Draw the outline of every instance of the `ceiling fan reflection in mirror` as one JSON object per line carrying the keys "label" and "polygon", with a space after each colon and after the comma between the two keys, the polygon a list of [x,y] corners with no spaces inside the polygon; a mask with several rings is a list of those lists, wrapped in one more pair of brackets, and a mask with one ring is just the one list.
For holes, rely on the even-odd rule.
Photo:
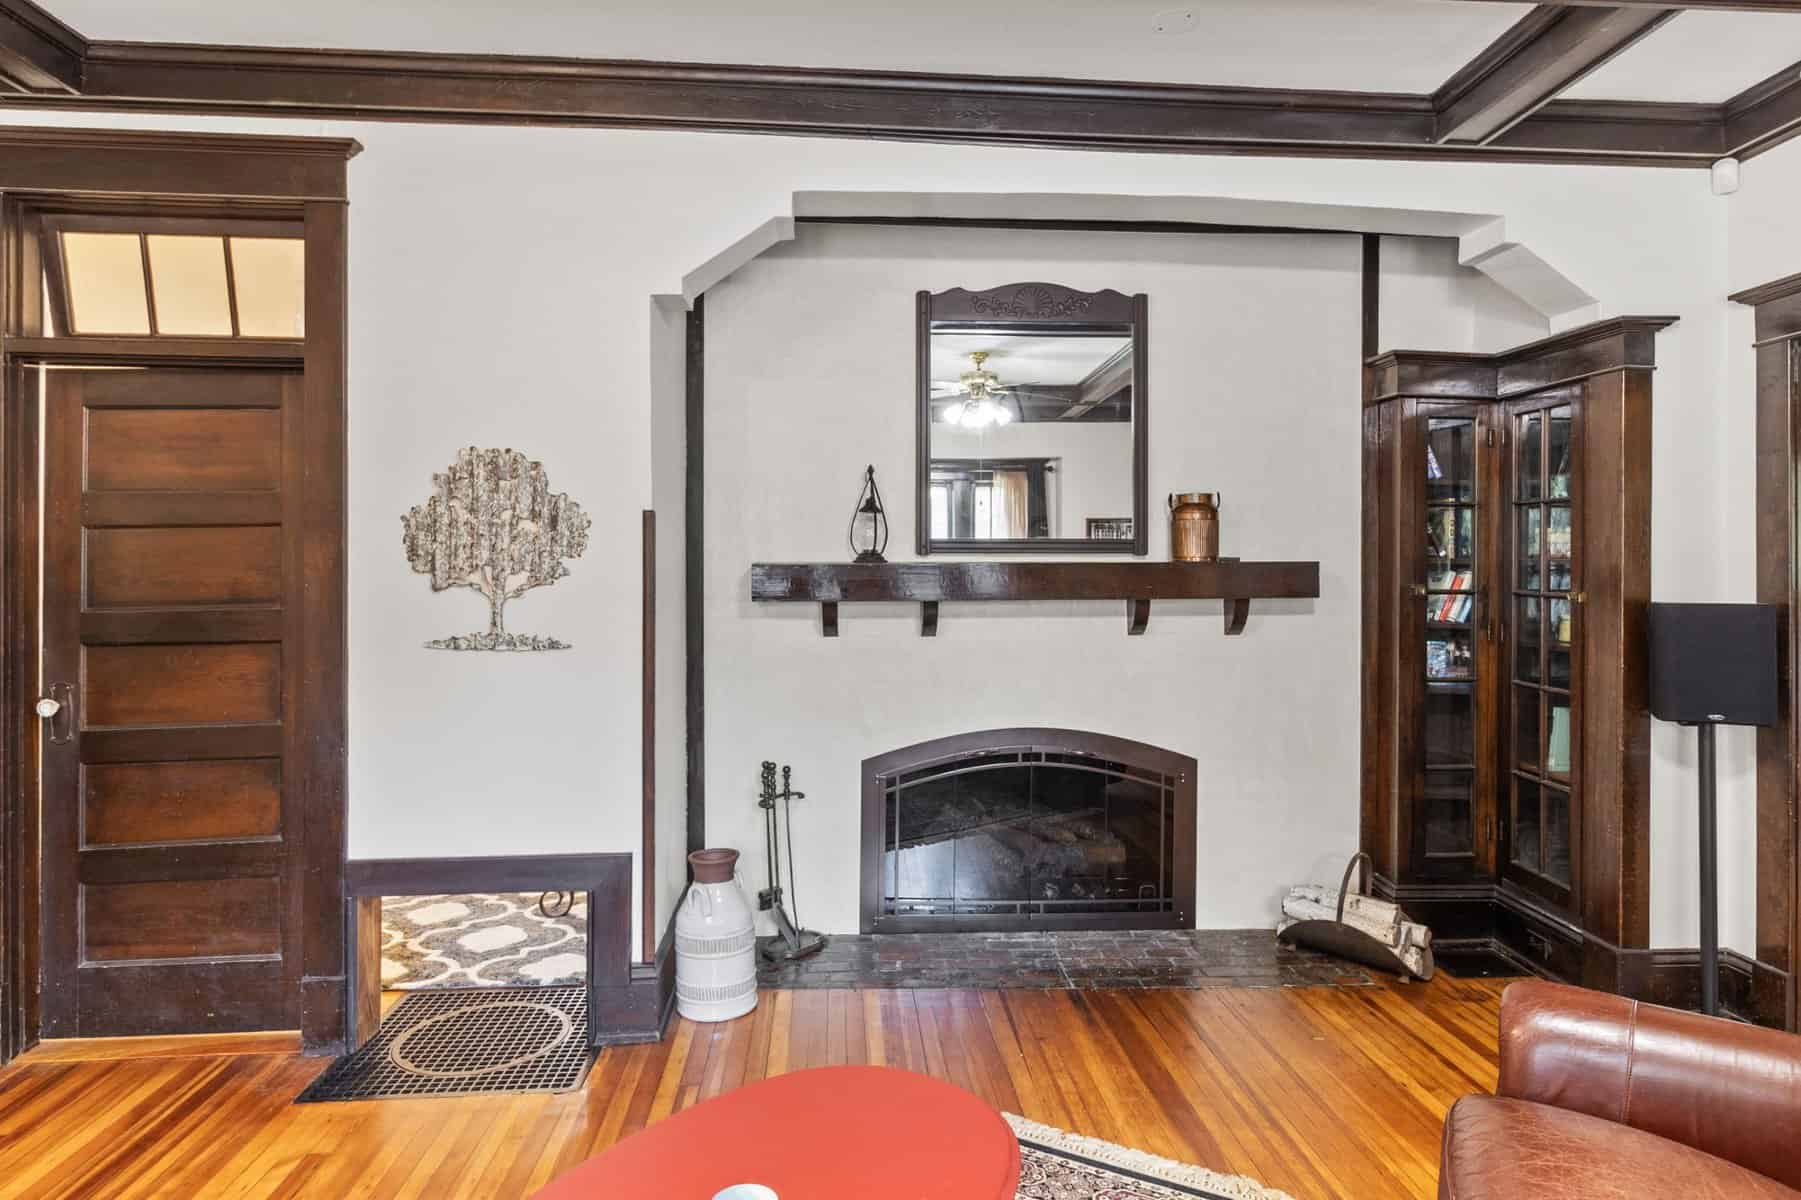
{"label": "ceiling fan reflection in mirror", "polygon": [[1008,424],[1014,417],[1004,404],[1010,393],[1003,388],[998,375],[984,366],[990,352],[976,351],[968,355],[974,364],[972,369],[961,373],[957,382],[934,384],[934,392],[951,395],[955,399],[942,410],[941,419],[947,423],[977,429]]}

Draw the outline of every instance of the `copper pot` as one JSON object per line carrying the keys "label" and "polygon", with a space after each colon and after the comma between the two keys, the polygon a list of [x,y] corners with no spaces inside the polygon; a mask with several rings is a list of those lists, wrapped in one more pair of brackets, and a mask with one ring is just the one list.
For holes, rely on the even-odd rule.
{"label": "copper pot", "polygon": [[1213,562],[1219,558],[1219,512],[1221,497],[1219,493],[1176,493],[1170,495],[1168,502],[1171,515],[1171,559],[1180,562]]}

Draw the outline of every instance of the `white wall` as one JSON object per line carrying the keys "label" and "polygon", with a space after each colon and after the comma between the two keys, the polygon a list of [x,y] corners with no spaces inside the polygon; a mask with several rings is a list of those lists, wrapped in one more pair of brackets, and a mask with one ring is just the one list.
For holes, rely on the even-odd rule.
{"label": "white wall", "polygon": [[[1503,214],[1509,240],[1523,243],[1595,296],[1604,312],[1671,312],[1683,320],[1659,339],[1653,557],[1658,593],[1714,587],[1729,556],[1721,537],[1726,447],[1742,442],[1750,392],[1723,393],[1726,216],[1702,173],[1629,168],[1055,152],[1032,149],[658,132],[10,112],[11,123],[357,136],[368,149],[350,167],[351,620],[350,851],[354,857],[637,849],[639,592],[607,569],[610,560],[637,563],[639,511],[653,500],[649,295],[679,291],[680,276],[789,206],[798,190],[1212,195]],[[421,641],[480,621],[475,598],[432,594],[400,554],[398,520],[459,445],[514,445],[545,461],[553,482],[593,514],[592,548],[564,582],[518,601],[508,618],[521,629],[556,633],[576,646],[559,654],[488,656],[424,651]],[[1691,780],[1660,735],[1654,780],[1653,939],[1680,945],[1692,907],[1689,825]],[[1269,654],[1284,630],[1330,624],[1325,599],[1312,618],[1258,619],[1243,640],[1196,634],[1204,653]],[[1184,637],[1182,615],[1154,617],[1149,637],[1124,642],[1108,617],[1056,616],[1099,638],[1098,652],[1115,657]],[[1226,543],[1274,555],[1284,540],[1227,496]],[[755,788],[738,763],[710,781],[709,807],[723,815]],[[1005,649],[1016,623],[952,613],[940,638],[949,647],[973,621],[993,625],[985,645]],[[1309,384],[1323,413],[1356,375],[1355,338],[1340,369]],[[1180,679],[1182,688],[1231,688],[1241,659]],[[1184,471],[1259,494],[1223,478],[1246,464],[1202,455]],[[849,614],[842,662],[886,626]],[[1765,279],[1800,268],[1788,232],[1773,243]],[[1340,730],[1293,728],[1283,753],[1296,757]],[[782,695],[781,660],[744,665]],[[1763,168],[1792,147],[1747,164],[1747,196]],[[1282,797],[1264,816],[1280,825],[1293,798]],[[1431,345],[1385,325],[1395,344]],[[853,676],[838,686],[849,704],[862,681]],[[1343,720],[1355,722],[1354,692],[1343,699]],[[1164,413],[1180,393],[1159,384]],[[1259,438],[1253,404],[1243,437]]]}
{"label": "white wall", "polygon": [[[1801,142],[1791,141],[1742,165],[1741,190],[1718,201],[1726,216],[1726,270],[1715,297],[1722,316],[1720,374],[1715,396],[1720,431],[1712,486],[1721,516],[1721,573],[1713,594],[1693,598],[1748,602],[1756,598],[1755,394],[1756,390],[1753,309],[1726,301],[1725,295],[1801,272],[1801,222],[1796,221],[1796,198],[1801,195]],[[1721,943],[1749,954],[1755,950],[1756,856],[1755,737],[1749,729],[1727,728],[1719,733],[1721,884]],[[1695,739],[1684,731],[1670,748],[1692,779]],[[1693,801],[1684,805],[1683,828],[1692,825]]]}
{"label": "white wall", "polygon": [[[759,760],[791,762],[806,799],[795,810],[795,849],[803,917],[823,931],[856,930],[861,759],[930,738],[985,728],[1051,725],[1129,736],[1194,756],[1199,761],[1199,925],[1234,928],[1268,923],[1284,886],[1335,869],[1355,847],[1358,758],[1360,244],[1353,236],[1204,236],[811,226],[707,294],[707,746],[709,842],[756,847],[760,815],[751,803]],[[936,639],[920,639],[916,607],[860,605],[841,612],[839,639],[821,638],[816,607],[752,604],[746,579],[752,561],[842,560],[844,528],[866,460],[889,485],[892,560],[913,558],[914,292],[1033,279],[1149,295],[1150,491],[1223,490],[1223,552],[1253,558],[1321,560],[1320,601],[1255,607],[1243,637],[1223,637],[1218,602],[1157,604],[1145,637],[1127,637],[1122,603],[943,605]],[[1167,557],[1167,523],[1152,521],[1151,558]]]}

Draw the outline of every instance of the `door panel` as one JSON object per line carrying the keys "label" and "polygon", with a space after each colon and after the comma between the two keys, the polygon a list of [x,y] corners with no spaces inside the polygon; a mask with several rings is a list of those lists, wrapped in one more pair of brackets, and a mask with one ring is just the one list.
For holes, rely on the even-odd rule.
{"label": "door panel", "polygon": [[87,468],[89,491],[148,490],[212,491],[273,489],[279,485],[281,448],[280,414],[272,410],[144,409],[92,409],[89,417]]}
{"label": "door panel", "polygon": [[279,603],[281,596],[281,531],[279,526],[250,526],[246,527],[104,528],[88,530],[86,576],[88,608],[255,603]]}
{"label": "door panel", "polygon": [[82,847],[96,847],[277,837],[280,832],[281,771],[278,759],[253,759],[240,761],[91,764],[83,767]]}
{"label": "door panel", "polygon": [[298,520],[291,450],[298,445],[300,377],[297,371],[151,368],[120,370],[50,370],[45,377],[44,692],[68,701],[46,724],[42,778],[45,840],[45,1032],[49,1037],[292,1028],[298,1025],[301,838],[298,801],[285,786],[297,733],[284,723],[292,708]]}

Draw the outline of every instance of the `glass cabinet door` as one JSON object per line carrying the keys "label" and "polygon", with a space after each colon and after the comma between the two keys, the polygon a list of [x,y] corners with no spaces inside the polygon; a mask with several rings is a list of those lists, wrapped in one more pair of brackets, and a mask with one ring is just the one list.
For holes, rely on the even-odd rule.
{"label": "glass cabinet door", "polygon": [[1555,903],[1568,903],[1572,880],[1574,759],[1577,728],[1574,718],[1578,627],[1572,593],[1576,565],[1572,500],[1575,444],[1572,407],[1566,402],[1511,414],[1514,453],[1510,529],[1510,681],[1507,709],[1505,794],[1502,812],[1506,875]]}
{"label": "glass cabinet door", "polygon": [[1424,655],[1423,772],[1421,851],[1427,860],[1468,859],[1474,854],[1474,803],[1476,784],[1476,614],[1478,586],[1478,422],[1476,416],[1444,414],[1424,417],[1424,456],[1416,467],[1423,473],[1425,505]]}

